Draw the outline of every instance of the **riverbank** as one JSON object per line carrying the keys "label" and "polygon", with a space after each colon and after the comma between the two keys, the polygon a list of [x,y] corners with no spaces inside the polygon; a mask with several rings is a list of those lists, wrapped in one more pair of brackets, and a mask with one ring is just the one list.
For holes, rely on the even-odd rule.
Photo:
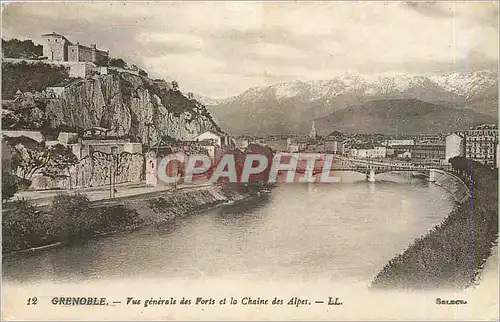
{"label": "riverbank", "polygon": [[60,195],[55,198],[50,208],[43,210],[26,200],[15,201],[14,210],[3,214],[3,233],[2,250],[4,255],[12,253],[23,252],[74,243],[122,231],[132,230],[145,226],[169,221],[178,218],[205,211],[222,204],[241,201],[260,194],[264,187],[256,185],[215,185],[187,191],[179,191],[175,193],[166,193],[145,198],[123,199],[118,203],[105,205],[91,201],[83,195]]}
{"label": "riverbank", "polygon": [[440,172],[436,178],[436,184],[449,191],[457,201],[457,206],[440,225],[435,227],[425,235],[415,240],[405,251],[394,258],[377,274],[372,283],[372,288],[390,288],[413,289],[446,288],[462,289],[474,284],[485,263],[490,256],[498,236],[498,172],[474,161],[470,167],[471,181],[470,189],[458,176]]}

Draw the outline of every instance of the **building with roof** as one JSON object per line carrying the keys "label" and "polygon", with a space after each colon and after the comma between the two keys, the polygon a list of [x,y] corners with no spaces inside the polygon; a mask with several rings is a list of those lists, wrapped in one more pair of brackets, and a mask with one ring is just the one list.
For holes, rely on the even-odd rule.
{"label": "building with roof", "polygon": [[107,62],[110,52],[97,49],[96,44],[92,44],[89,46],[85,46],[78,43],[74,44],[63,35],[54,32],[52,33],[41,35],[45,39],[45,43],[43,46],[43,55],[47,57],[49,61],[85,62],[102,63]]}
{"label": "building with roof", "polygon": [[288,147],[289,145],[287,139],[268,139],[267,141],[266,139],[265,145],[270,148],[274,151],[285,152],[283,151],[288,151]]}
{"label": "building with roof", "polygon": [[483,125],[472,127],[464,132],[465,140],[465,158],[473,160],[485,164],[485,165],[496,166],[498,154],[497,155],[498,137],[498,126],[495,124],[483,124]]}
{"label": "building with roof", "polygon": [[222,141],[223,141],[221,136],[214,133],[210,131],[205,131],[205,132],[199,135],[194,138],[194,141],[209,141],[216,145],[217,146],[222,146]]}
{"label": "building with roof", "polygon": [[386,141],[382,143],[382,145],[389,146],[402,146],[414,145],[414,143],[415,143],[413,139],[389,139],[391,140],[386,140]]}
{"label": "building with roof", "polygon": [[387,154],[387,150],[386,147],[376,147],[372,148],[352,148],[349,150],[348,155],[354,158],[364,159],[385,158]]}
{"label": "building with roof", "polygon": [[430,142],[420,142],[412,146],[411,147],[411,158],[413,162],[417,164],[434,165],[440,165],[445,162],[445,157],[446,147],[445,142]]}
{"label": "building with roof", "polygon": [[215,133],[211,131],[205,131],[204,133],[197,135],[199,136],[194,137],[193,141],[200,141],[198,142],[205,141],[210,142],[214,144],[219,147],[231,148],[235,148],[235,143],[233,139],[228,135],[222,134],[224,135],[220,135]]}

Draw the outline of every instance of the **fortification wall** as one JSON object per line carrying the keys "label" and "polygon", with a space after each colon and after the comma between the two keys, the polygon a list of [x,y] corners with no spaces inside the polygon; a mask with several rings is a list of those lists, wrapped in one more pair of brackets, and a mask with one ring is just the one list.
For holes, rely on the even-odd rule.
{"label": "fortification wall", "polygon": [[56,176],[50,176],[39,174],[33,177],[29,190],[66,189],[83,188],[105,186],[110,184],[110,177],[116,183],[129,183],[140,182],[142,177],[143,171],[144,157],[140,154],[134,154],[123,152],[114,161],[109,155],[97,151],[91,156],[86,157],[79,161],[79,163],[65,170],[63,170]]}

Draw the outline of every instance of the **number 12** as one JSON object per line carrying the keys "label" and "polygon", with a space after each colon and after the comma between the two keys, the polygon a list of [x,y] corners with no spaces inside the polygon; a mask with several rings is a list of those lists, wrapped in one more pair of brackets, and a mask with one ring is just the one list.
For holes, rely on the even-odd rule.
{"label": "number 12", "polygon": [[34,298],[28,298],[27,305],[36,305],[37,303],[37,297],[32,297]]}

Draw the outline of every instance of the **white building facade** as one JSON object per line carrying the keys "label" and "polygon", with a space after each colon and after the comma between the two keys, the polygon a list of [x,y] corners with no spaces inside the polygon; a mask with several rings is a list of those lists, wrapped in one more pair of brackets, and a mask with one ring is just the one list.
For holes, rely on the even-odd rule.
{"label": "white building facade", "polygon": [[464,156],[465,144],[464,138],[463,137],[456,133],[451,133],[453,134],[448,135],[445,140],[445,159],[447,163],[451,158],[458,156]]}

